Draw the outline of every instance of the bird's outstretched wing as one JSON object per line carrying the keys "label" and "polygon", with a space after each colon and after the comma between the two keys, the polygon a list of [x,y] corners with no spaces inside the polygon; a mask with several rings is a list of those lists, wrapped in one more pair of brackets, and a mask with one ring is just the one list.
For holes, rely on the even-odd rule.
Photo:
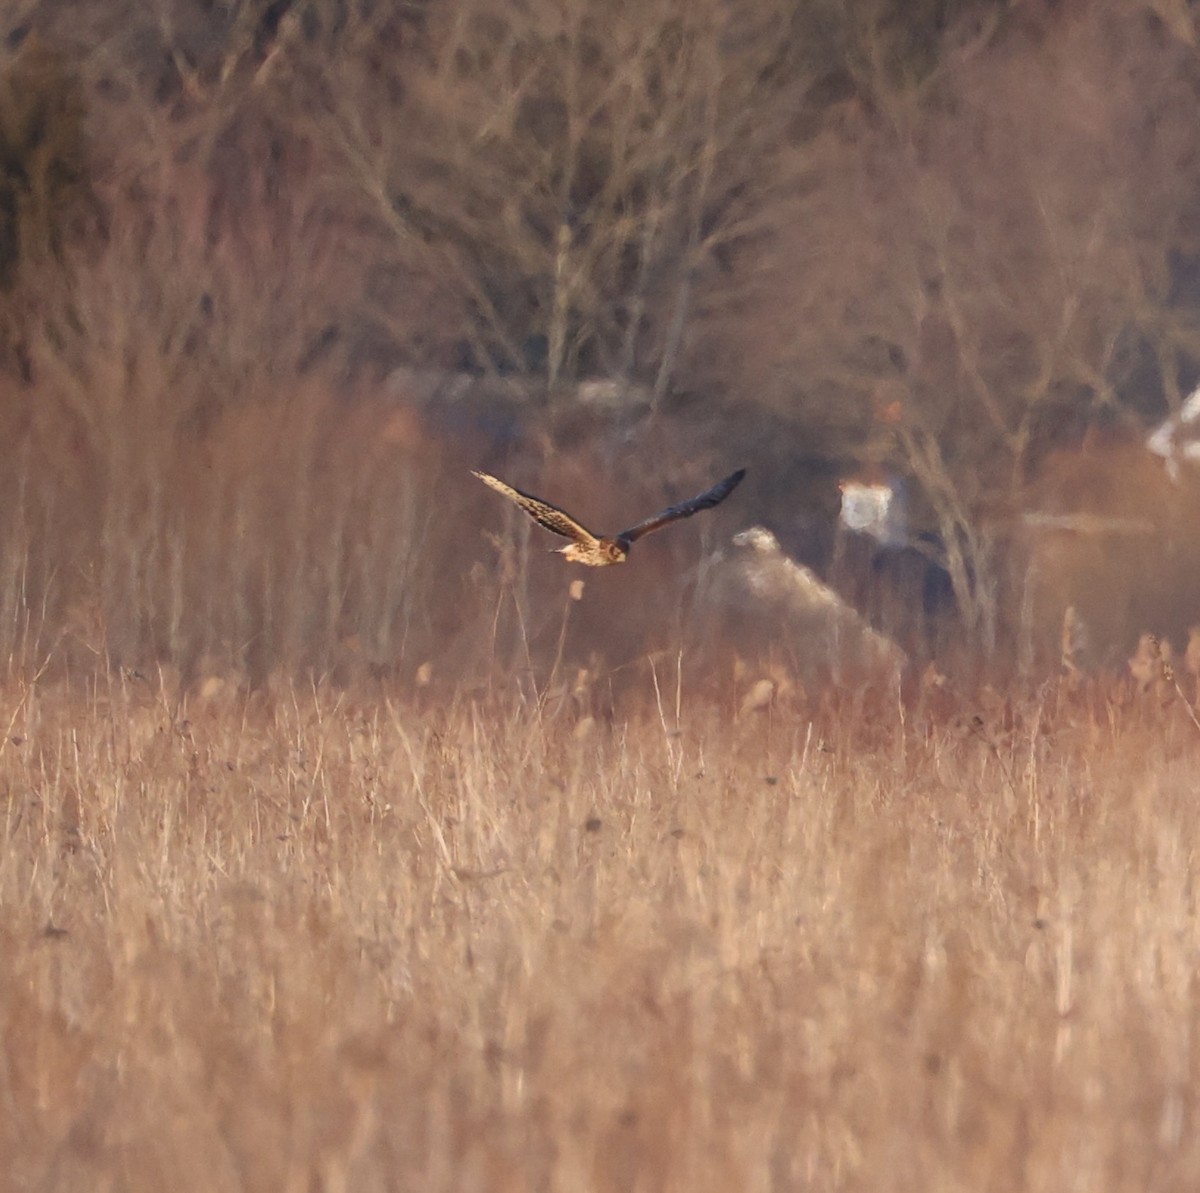
{"label": "bird's outstretched wing", "polygon": [[488,474],[473,470],[473,474],[487,485],[512,501],[540,525],[553,532],[582,544],[595,544],[599,539],[564,511],[510,486]]}
{"label": "bird's outstretched wing", "polygon": [[734,490],[744,477],[746,470],[742,468],[736,471],[696,497],[668,508],[618,535],[617,541],[628,546],[641,537],[675,521],[689,517],[698,512],[718,505]]}

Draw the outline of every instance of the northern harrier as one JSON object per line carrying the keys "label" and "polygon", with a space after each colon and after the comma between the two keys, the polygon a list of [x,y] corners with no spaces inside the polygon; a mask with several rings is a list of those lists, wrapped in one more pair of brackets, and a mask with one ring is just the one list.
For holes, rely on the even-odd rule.
{"label": "northern harrier", "polygon": [[595,567],[606,566],[625,562],[632,543],[643,536],[676,521],[717,505],[725,499],[744,478],[745,468],[738,470],[696,497],[668,508],[638,524],[611,537],[597,537],[564,511],[510,486],[487,473],[473,472],[483,482],[515,503],[541,526],[573,541],[566,546],[555,550],[569,561]]}

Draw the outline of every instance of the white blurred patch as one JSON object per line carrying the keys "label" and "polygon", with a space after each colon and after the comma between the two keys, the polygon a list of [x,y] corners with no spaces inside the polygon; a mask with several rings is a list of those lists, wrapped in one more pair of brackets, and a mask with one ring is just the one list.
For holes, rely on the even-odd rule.
{"label": "white blurred patch", "polygon": [[1168,473],[1174,483],[1180,480],[1180,463],[1194,464],[1200,462],[1200,386],[1183,403],[1178,413],[1170,416],[1150,432],[1145,441],[1147,449],[1165,460]]}
{"label": "white blurred patch", "polygon": [[[786,663],[802,683],[818,679],[822,673],[848,680],[896,677],[907,661],[904,653],[892,640],[874,630],[828,586],[811,571],[785,554],[771,531],[757,525],[734,535],[727,550],[715,560],[709,596],[739,654],[763,662],[773,659]],[[780,693],[763,683],[746,695],[751,705],[770,705]]]}
{"label": "white blurred patch", "polygon": [[839,522],[843,529],[868,536],[886,546],[905,546],[909,540],[907,508],[902,482],[896,477],[878,481],[845,480],[840,483],[841,501]]}

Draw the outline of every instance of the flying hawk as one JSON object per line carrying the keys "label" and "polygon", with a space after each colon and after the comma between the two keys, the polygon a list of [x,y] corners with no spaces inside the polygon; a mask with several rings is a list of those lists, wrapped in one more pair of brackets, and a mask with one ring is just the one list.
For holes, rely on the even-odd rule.
{"label": "flying hawk", "polygon": [[541,526],[572,541],[566,546],[555,550],[569,561],[595,567],[606,566],[625,562],[631,545],[640,538],[671,523],[717,505],[729,495],[745,476],[745,468],[736,471],[696,497],[670,507],[613,537],[598,537],[561,509],[510,486],[491,475],[477,471],[472,473],[486,484],[512,501]]}

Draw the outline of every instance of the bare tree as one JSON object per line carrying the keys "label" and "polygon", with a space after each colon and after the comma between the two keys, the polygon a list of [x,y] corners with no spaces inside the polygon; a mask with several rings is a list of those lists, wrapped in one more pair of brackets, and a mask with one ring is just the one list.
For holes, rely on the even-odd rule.
{"label": "bare tree", "polygon": [[672,4],[470,0],[434,7],[413,43],[385,61],[366,53],[379,37],[371,24],[356,31],[350,45],[358,68],[356,89],[329,84],[325,129],[343,150],[347,179],[396,240],[395,266],[444,278],[461,296],[474,358],[482,367],[536,371],[551,385],[587,373],[649,384],[659,396],[671,386],[690,314],[694,277],[726,240],[739,234],[765,156],[775,151],[788,100],[804,93],[805,74],[793,68],[789,5],[765,0],[733,10],[715,0],[682,7]]}
{"label": "bare tree", "polygon": [[716,362],[736,336],[743,364],[769,401],[789,407],[832,448],[889,457],[919,480],[929,520],[940,532],[960,605],[979,645],[991,649],[1000,617],[1003,526],[1032,468],[1047,448],[1075,437],[1096,417],[1120,422],[1178,397],[1182,375],[1200,360],[1200,295],[1178,302],[1178,260],[1194,259],[1199,154],[1191,112],[1199,65],[1192,47],[1128,5],[1105,4],[1023,13],[947,32],[936,67],[920,78],[886,71],[884,51],[853,56],[855,83],[846,99],[830,108],[822,132],[795,150],[789,165],[798,184],[771,216],[772,235],[737,262],[727,290],[706,298],[702,312]]}

